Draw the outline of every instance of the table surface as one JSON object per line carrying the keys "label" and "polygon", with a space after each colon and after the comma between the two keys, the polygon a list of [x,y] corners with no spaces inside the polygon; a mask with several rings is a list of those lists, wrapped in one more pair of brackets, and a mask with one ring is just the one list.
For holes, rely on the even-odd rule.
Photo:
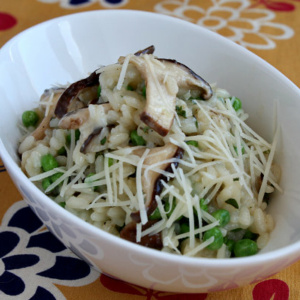
{"label": "table surface", "polygon": [[[33,214],[13,184],[2,162],[0,160],[0,193],[1,197],[0,216],[0,299],[58,299],[90,299],[162,299],[166,300],[185,299],[253,299],[257,300],[274,299],[282,300],[291,299],[300,299],[300,261],[275,275],[259,282],[232,290],[207,294],[173,294],[149,290],[130,284],[114,280],[93,270],[67,249],[47,231]],[[0,46],[4,45],[9,39],[25,29],[41,22],[52,18],[77,12],[99,9],[131,9],[149,11],[161,14],[166,14],[187,20],[217,32],[245,47],[267,61],[278,69],[299,87],[300,83],[300,61],[299,57],[300,41],[300,0],[173,0],[18,0],[8,1],[0,0]]]}

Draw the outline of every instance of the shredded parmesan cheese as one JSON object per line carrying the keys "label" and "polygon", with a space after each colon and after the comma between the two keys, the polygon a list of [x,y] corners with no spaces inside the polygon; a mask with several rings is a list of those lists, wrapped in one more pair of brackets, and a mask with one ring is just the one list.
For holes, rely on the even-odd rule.
{"label": "shredded parmesan cheese", "polygon": [[277,127],[274,138],[273,142],[268,159],[265,169],[264,176],[258,196],[258,205],[261,206],[263,199],[264,195],[266,191],[267,186],[268,178],[270,171],[273,159],[275,154],[275,150],[279,139],[279,127]]}
{"label": "shredded parmesan cheese", "polygon": [[123,84],[125,77],[126,73],[130,60],[132,56],[131,54],[130,54],[126,56],[123,64],[122,67],[119,78],[117,85],[117,90],[121,90],[121,88]]}
{"label": "shredded parmesan cheese", "polygon": [[141,222],[143,225],[147,223],[148,219],[146,211],[146,209],[144,201],[144,197],[142,189],[142,171],[143,163],[148,154],[150,150],[151,149],[146,149],[137,165],[136,172],[136,178],[137,196],[139,205],[139,209],[141,218]]}
{"label": "shredded parmesan cheese", "polygon": [[[240,228],[252,230],[259,235],[258,244],[269,235],[274,225],[273,219],[266,211],[265,194],[275,191],[283,192],[278,182],[280,175],[274,163],[275,151],[279,140],[280,128],[278,124],[271,144],[246,124],[248,116],[243,109],[234,107],[237,97],[231,97],[228,92],[213,85],[213,96],[208,100],[200,100],[203,95],[197,86],[203,87],[204,82],[196,82],[182,64],[173,65],[171,60],[158,60],[152,54],[143,54],[136,55],[130,54],[119,59],[119,63],[98,69],[101,94],[97,96],[98,102],[94,105],[96,87],[86,89],[72,100],[68,110],[75,110],[73,123],[66,129],[60,128],[60,119],[54,117],[45,133],[45,138],[40,141],[30,137],[31,129],[21,127],[24,134],[19,149],[22,159],[21,167],[36,185],[44,188],[46,193],[68,210],[94,225],[120,236],[127,230],[134,230],[134,241],[142,244],[146,237],[159,238],[158,246],[164,251],[189,256],[203,256],[219,258],[231,257],[225,238],[242,239],[242,234],[233,230]],[[54,156],[60,166],[46,172],[42,171],[40,156],[49,153]],[[39,111],[46,116],[53,111],[54,92],[40,101]],[[216,252],[211,251],[209,245],[216,243],[213,236],[205,241],[208,230],[218,230],[224,238]],[[214,213],[221,209],[227,210],[230,217],[225,226]],[[86,121],[79,117],[83,105],[90,117]],[[135,141],[133,133],[137,134]]]}

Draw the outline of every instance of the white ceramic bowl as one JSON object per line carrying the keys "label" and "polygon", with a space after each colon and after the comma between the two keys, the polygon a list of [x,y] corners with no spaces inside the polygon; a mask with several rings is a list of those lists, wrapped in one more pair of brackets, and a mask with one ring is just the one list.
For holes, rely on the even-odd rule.
{"label": "white ceramic bowl", "polygon": [[[300,186],[299,182],[300,174],[300,132],[300,93],[298,88],[274,68],[245,49],[222,37],[198,26],[170,17],[145,12],[131,11],[111,11],[105,10],[77,14],[59,18],[38,25],[18,35],[6,44],[0,51],[0,136],[0,151],[2,159],[13,180],[35,213],[64,244],[97,269],[112,276],[144,287],[173,292],[206,292],[237,287],[268,277],[298,260],[300,256]],[[142,247],[113,236],[82,221],[53,202],[32,184],[19,168],[19,159],[16,152],[19,135],[17,124],[23,111],[35,107],[40,95],[45,89],[56,83],[66,84],[82,78],[102,64],[115,63],[119,56],[145,48],[152,44],[156,46],[156,55],[160,57],[173,58],[189,66],[208,81],[216,83],[242,99],[244,108],[250,115],[249,124],[265,138],[270,139],[273,133],[274,113],[277,108],[278,122],[281,127],[282,138],[278,148],[277,160],[282,167],[283,175],[281,184],[285,193],[273,197],[270,210],[276,221],[276,227],[266,248],[257,255],[245,258],[223,259],[190,258],[164,253]]]}

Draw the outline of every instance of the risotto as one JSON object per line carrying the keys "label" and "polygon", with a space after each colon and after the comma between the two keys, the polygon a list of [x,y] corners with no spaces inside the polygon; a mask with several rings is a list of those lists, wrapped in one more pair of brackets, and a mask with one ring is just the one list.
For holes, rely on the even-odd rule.
{"label": "risotto", "polygon": [[215,85],[211,85],[185,65],[172,59],[157,58],[154,54],[154,46],[120,58],[116,64],[101,67],[87,77],[67,86],[51,88],[45,91],[35,109],[23,113],[21,128],[23,135],[18,150],[21,157],[21,168],[34,183],[58,204],[85,221],[126,240],[148,247],[180,255],[217,258],[241,257],[255,254],[266,245],[274,225],[273,218],[267,211],[269,195],[276,190],[281,190],[278,184],[280,171],[273,161],[278,135],[277,129],[272,143],[267,142],[249,127],[245,122],[248,116],[243,110],[241,100]]}

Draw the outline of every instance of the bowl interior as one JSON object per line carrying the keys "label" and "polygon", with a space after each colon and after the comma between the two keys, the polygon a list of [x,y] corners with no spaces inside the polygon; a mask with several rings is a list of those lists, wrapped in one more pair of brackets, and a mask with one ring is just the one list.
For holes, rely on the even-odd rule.
{"label": "bowl interior", "polygon": [[300,188],[298,181],[300,177],[299,158],[300,136],[298,132],[300,121],[298,114],[300,110],[300,96],[299,89],[280,73],[265,62],[241,47],[209,31],[183,21],[155,14],[129,11],[96,11],[52,20],[32,28],[17,36],[0,50],[0,101],[1,105],[0,116],[1,155],[4,161],[17,171],[18,157],[16,153],[18,139],[20,135],[17,124],[23,111],[36,106],[40,95],[45,89],[57,84],[65,84],[85,77],[99,66],[116,62],[119,56],[135,52],[150,45],[155,45],[157,57],[173,58],[187,65],[209,82],[215,83],[241,99],[245,110],[250,116],[248,124],[267,140],[271,141],[276,124],[280,126],[281,136],[277,149],[276,159],[282,169],[282,178],[281,185],[284,190],[283,194],[278,193],[272,198],[270,210],[276,221],[276,226],[269,243],[262,253],[276,250],[300,241],[300,219],[297,214],[300,208],[299,194]]}

